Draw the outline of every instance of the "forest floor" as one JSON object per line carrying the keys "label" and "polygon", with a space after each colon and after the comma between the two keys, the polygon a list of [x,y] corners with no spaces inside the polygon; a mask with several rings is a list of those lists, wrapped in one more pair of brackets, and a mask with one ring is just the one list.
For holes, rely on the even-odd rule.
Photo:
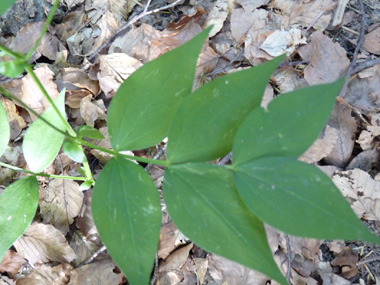
{"label": "forest floor", "polygon": [[[146,1],[102,0],[62,0],[52,24],[33,57],[34,71],[54,98],[66,87],[66,105],[69,122],[74,127],[86,124],[95,127],[107,136],[106,114],[109,104],[121,83],[139,67],[192,38],[208,25],[215,25],[204,47],[197,66],[195,88],[217,77],[239,69],[258,65],[286,52],[287,57],[274,73],[269,82],[262,103],[262,107],[280,94],[306,86],[333,82],[343,76],[346,81],[327,126],[319,138],[300,160],[317,166],[330,177],[350,203],[353,210],[372,232],[380,236],[380,35],[380,4],[379,0],[347,1],[323,0],[299,1],[276,0],[152,1],[145,14]],[[126,279],[109,257],[97,233],[91,214],[91,190],[80,192],[78,182],[66,183],[41,177],[39,210],[31,226],[36,237],[50,231],[49,239],[35,242],[22,236],[7,253],[0,265],[0,284],[127,284]],[[288,236],[267,226],[268,240],[276,261],[285,275],[289,271],[291,284],[380,284],[380,247],[360,242],[314,240]],[[153,284],[276,284],[265,276],[200,249],[179,232],[171,220],[163,204],[163,219],[158,254],[152,278]],[[21,52],[27,52],[37,38],[52,4],[50,0],[19,0],[0,20],[0,44]],[[36,117],[10,100],[1,98],[11,124],[11,143],[0,161],[22,168],[27,168],[21,146],[26,128]],[[40,99],[29,75],[14,79],[0,77],[0,84],[41,114],[48,104]],[[77,175],[79,166],[61,152],[45,173]],[[95,178],[110,157],[89,149],[86,153]],[[5,186],[22,175],[12,170],[0,168],[0,184]],[[148,170],[158,188],[162,187],[163,169],[153,166]],[[165,141],[156,147],[136,152],[140,156],[153,157],[158,149],[164,149]],[[65,200],[69,210],[54,217],[55,207]],[[116,38],[112,37],[120,27],[126,28]],[[102,147],[111,147],[108,140],[102,142]],[[111,38],[109,45],[101,46]]]}

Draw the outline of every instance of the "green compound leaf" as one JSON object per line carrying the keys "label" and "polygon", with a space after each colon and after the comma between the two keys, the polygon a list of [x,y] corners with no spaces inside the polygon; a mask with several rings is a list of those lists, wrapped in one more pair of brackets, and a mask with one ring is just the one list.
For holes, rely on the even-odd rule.
{"label": "green compound leaf", "polygon": [[79,139],[80,138],[87,138],[100,140],[105,138],[101,132],[99,130],[87,125],[83,125],[79,127],[78,128],[76,132]]}
{"label": "green compound leaf", "polygon": [[238,131],[235,138],[233,150],[233,160],[235,165],[246,162],[259,157],[268,156],[285,156],[297,158],[304,153],[311,144],[315,141],[325,125],[330,115],[334,105],[336,97],[343,83],[343,80],[339,80],[333,83],[324,85],[318,85],[297,90],[280,96],[272,101],[268,106],[268,111],[261,108],[254,109],[241,126]]}
{"label": "green compound leaf", "polygon": [[237,130],[250,111],[259,106],[264,92],[270,76],[284,57],[282,56],[267,62],[259,66],[233,73],[216,79],[198,89],[192,94],[184,100],[177,112],[169,131],[169,138],[167,152],[168,160],[174,163],[190,161],[208,161],[222,156],[231,151],[234,137]]}
{"label": "green compound leaf", "polygon": [[39,189],[37,180],[34,176],[30,176],[15,182],[8,186],[0,196],[0,260],[2,259],[9,248],[23,233],[32,221],[38,206],[38,193]]}
{"label": "green compound leaf", "polygon": [[0,157],[4,152],[6,148],[7,148],[10,137],[10,127],[7,116],[6,112],[1,102],[0,103],[0,134],[1,132],[0,139]]}
{"label": "green compound leaf", "polygon": [[63,152],[72,160],[78,163],[82,163],[85,157],[82,147],[76,143],[70,140],[65,140],[65,141],[62,148]]}
{"label": "green compound leaf", "polygon": [[139,166],[122,158],[112,158],[106,165],[97,180],[93,191],[92,202],[92,210],[95,223],[101,238],[115,262],[126,275],[130,284],[148,284],[157,249],[161,224],[161,210],[159,194],[153,182],[148,174]]}
{"label": "green compound leaf", "polygon": [[145,64],[124,81],[116,93],[110,105],[108,113],[108,128],[110,139],[112,146],[115,150],[131,150],[147,148],[157,143],[167,136],[169,127],[178,108],[185,96],[191,93],[194,78],[197,59],[203,43],[211,28],[208,28],[183,45],[171,51],[166,53],[154,60]]}
{"label": "green compound leaf", "polygon": [[[62,145],[65,136],[52,128],[39,118],[37,118],[28,129],[26,132],[23,143],[23,150],[25,159],[32,172],[39,172],[45,169],[56,157]],[[42,116],[45,119],[57,128],[65,132],[65,127],[63,123],[52,107],[49,107]],[[65,93],[63,89],[55,101],[55,103],[61,114],[65,116]]]}
{"label": "green compound leaf", "polygon": [[16,0],[1,0],[0,3],[0,15],[1,15],[9,9],[13,4]]}
{"label": "green compound leaf", "polygon": [[268,245],[263,225],[247,208],[239,196],[235,187],[231,172],[223,168],[208,164],[194,163],[174,165],[166,169],[164,184],[164,197],[171,217],[178,228],[196,244],[206,250],[237,262],[243,265],[259,271],[280,282],[287,284],[284,278],[275,263]]}
{"label": "green compound leaf", "polygon": [[240,165],[235,168],[234,175],[235,181],[240,195],[250,210],[262,221],[280,230],[293,235],[311,238],[324,239],[363,240],[373,243],[380,244],[380,239],[369,232],[367,228],[359,221],[347,202],[333,183],[325,174],[315,167],[296,160],[292,158],[282,157],[265,157]]}

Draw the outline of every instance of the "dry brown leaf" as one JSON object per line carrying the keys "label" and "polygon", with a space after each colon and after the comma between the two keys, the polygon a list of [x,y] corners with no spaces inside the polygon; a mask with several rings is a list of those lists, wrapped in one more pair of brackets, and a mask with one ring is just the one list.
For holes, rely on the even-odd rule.
{"label": "dry brown leaf", "polygon": [[16,274],[24,263],[26,263],[26,260],[12,250],[8,250],[3,258],[0,263],[0,272],[6,272],[12,277]]}
{"label": "dry brown leaf", "polygon": [[306,44],[306,38],[301,35],[301,30],[292,28],[288,31],[280,30],[275,31],[267,37],[261,45],[260,48],[272,56],[275,57],[279,56],[285,53],[288,55],[292,54],[298,45]]}
{"label": "dry brown leaf", "polygon": [[[156,285],[176,285],[181,284],[182,279],[183,280],[181,272],[177,272],[171,271],[169,272],[161,272],[159,273],[157,278]],[[187,284],[186,282],[185,284]]]}
{"label": "dry brown leaf", "polygon": [[240,285],[240,284],[251,285],[264,285],[270,283],[270,279],[261,273],[254,271],[234,262],[231,261],[216,255],[209,255],[209,267],[208,272],[212,280],[217,284]]}
{"label": "dry brown leaf", "polygon": [[92,23],[97,23],[102,16],[107,13],[112,13],[118,21],[121,21],[125,16],[129,7],[130,10],[131,5],[136,5],[128,2],[137,2],[135,1],[112,0],[103,1],[105,0],[86,0],[85,7],[86,13]]}
{"label": "dry brown leaf", "polygon": [[27,53],[29,50],[33,45],[35,43],[39,36],[44,23],[42,22],[33,22],[35,23],[30,23],[21,28],[17,33],[16,37],[14,39],[10,45],[9,48],[15,51],[17,51],[21,53]]}
{"label": "dry brown leaf", "polygon": [[96,244],[95,244],[89,240],[86,239],[80,231],[75,231],[72,236],[70,243],[70,245],[76,254],[76,258],[72,261],[74,265],[78,266],[80,264],[92,256],[101,246],[102,245]]}
{"label": "dry brown leaf", "polygon": [[161,227],[159,243],[158,250],[158,258],[163,259],[165,260],[170,254],[172,252],[179,246],[183,245],[186,241],[183,239],[183,235],[180,232],[176,227],[173,222],[169,222]]}
{"label": "dry brown leaf", "polygon": [[274,71],[273,75],[276,80],[276,84],[278,85],[279,90],[283,93],[290,92],[300,88],[308,86],[307,82],[306,81],[303,77],[300,77],[299,73],[295,71],[293,67],[281,67],[283,68],[279,68]]}
{"label": "dry brown leaf", "polygon": [[325,35],[322,32],[318,31],[312,34],[311,42],[307,45],[303,46],[298,49],[298,52],[303,59],[304,60],[309,62],[304,71],[304,76],[309,85],[313,85],[333,82],[342,76],[347,69],[350,62],[346,55],[346,51],[337,43],[334,43],[331,38]]}
{"label": "dry brown leaf", "polygon": [[360,135],[357,141],[356,142],[360,144],[361,148],[364,150],[368,150],[373,148],[374,144],[374,139],[379,136],[380,136],[380,114],[376,113],[375,114],[371,114],[369,115],[371,119],[370,118],[371,125],[367,125],[367,130],[363,130]]}
{"label": "dry brown leaf", "polygon": [[380,160],[380,156],[379,152],[375,149],[370,149],[359,153],[356,157],[354,157],[346,168],[346,170],[350,170],[353,169],[358,168],[366,172],[371,173],[377,165],[378,167],[378,163]]}
{"label": "dry brown leaf", "polygon": [[195,271],[198,281],[199,279],[200,284],[203,284],[206,273],[208,269],[208,259],[206,258],[194,258],[195,267]]}
{"label": "dry brown leaf", "polygon": [[270,1],[268,0],[236,0],[236,4],[237,3],[241,6],[242,6],[244,10],[248,11],[252,11],[257,8],[261,6],[267,5]]}
{"label": "dry brown leaf", "polygon": [[370,116],[370,113],[377,113],[380,109],[380,64],[364,70],[358,73],[358,76],[351,80],[346,93],[343,97],[345,101],[361,111],[363,113]]}
{"label": "dry brown leaf", "polygon": [[328,123],[330,126],[338,130],[338,138],[334,147],[332,151],[326,156],[324,160],[328,163],[342,168],[346,166],[351,156],[355,141],[354,140],[355,133],[357,127],[355,119],[351,115],[351,109],[347,107],[343,104],[336,104],[333,112]]}
{"label": "dry brown leaf", "polygon": [[94,127],[94,124],[97,119],[104,120],[106,119],[106,109],[102,100],[91,101],[92,97],[93,96],[89,95],[88,96],[82,99],[80,103],[80,114],[83,119],[88,126]]}
{"label": "dry brown leaf", "polygon": [[368,33],[364,36],[363,48],[367,50],[369,52],[378,55],[380,55],[380,27],[379,27]]}
{"label": "dry brown leaf", "polygon": [[100,64],[98,76],[100,87],[104,93],[108,97],[113,97],[123,81],[129,77],[133,72],[143,65],[140,61],[123,53],[114,53],[107,55],[99,55]]}
{"label": "dry brown leaf", "polygon": [[10,136],[10,138],[12,141],[16,139],[21,132],[26,126],[26,124],[23,118],[19,114],[16,109],[16,105],[11,100],[4,98],[0,100],[6,112],[11,131]]}
{"label": "dry brown leaf", "polygon": [[[43,94],[31,77],[28,73],[22,80],[22,93],[20,97],[18,94],[14,94],[27,105],[39,114],[42,114],[49,105]],[[45,65],[43,65],[34,70],[36,75],[47,92],[54,101],[59,94],[56,84],[53,81],[54,73]],[[34,120],[36,119],[36,116],[29,112],[30,117]]]}
{"label": "dry brown leaf", "polygon": [[209,26],[213,25],[213,27],[209,34],[210,37],[212,37],[216,34],[222,29],[224,22],[227,18],[228,14],[228,8],[232,6],[232,0],[218,0],[220,1],[215,1],[212,9],[209,13],[207,17],[206,21],[203,26],[203,28],[209,27]]}
{"label": "dry brown leaf", "polygon": [[76,33],[82,26],[88,17],[83,13],[83,8],[82,10],[74,11],[67,14],[63,19],[61,23],[56,25],[55,27],[57,36],[63,41],[65,41],[70,37]]}
{"label": "dry brown leaf", "polygon": [[352,208],[359,218],[363,218],[367,220],[380,220],[380,182],[376,181],[371,178],[369,174],[359,169],[352,170],[346,171],[340,173],[333,176],[332,180],[340,190],[345,197],[349,200]]}
{"label": "dry brown leaf", "polygon": [[121,284],[123,277],[123,273],[115,273],[115,269],[116,265],[110,260],[104,260],[99,262],[95,262],[78,268],[70,272],[70,284],[74,285],[77,284],[84,284],[88,285],[97,284]]}
{"label": "dry brown leaf", "polygon": [[58,285],[67,285],[70,280],[70,273],[73,269],[72,265],[65,263],[60,264],[54,267],[48,266],[46,265],[36,266],[31,274],[24,278],[18,278],[16,284],[19,285],[53,285],[51,284]]}
{"label": "dry brown leaf", "polygon": [[170,255],[165,261],[161,262],[158,268],[159,273],[160,272],[168,272],[174,270],[179,270],[185,263],[189,255],[190,250],[193,248],[193,243],[191,243],[187,245],[176,250],[172,253]]}
{"label": "dry brown leaf", "polygon": [[319,137],[298,160],[308,163],[315,163],[321,160],[327,156],[334,148],[338,139],[338,130],[327,125],[324,130]]}
{"label": "dry brown leaf", "polygon": [[283,26],[286,30],[295,25],[300,25],[305,28],[311,26],[315,29],[322,31],[327,28],[331,20],[336,4],[333,0],[323,0],[301,1],[275,0],[273,4],[275,8],[280,9],[283,16]]}
{"label": "dry brown leaf", "polygon": [[159,39],[163,36],[161,32],[155,29],[151,26],[146,24],[142,24],[141,26],[128,32],[126,35],[118,37],[111,45],[109,51],[110,54],[115,53],[124,53],[132,57],[137,59],[143,63],[149,62],[163,53],[161,49],[156,46],[151,45],[152,39]]}
{"label": "dry brown leaf", "polygon": [[69,230],[69,226],[73,223],[75,217],[79,214],[83,201],[83,192],[79,191],[79,184],[72,180],[58,179],[53,179],[48,185],[45,190],[44,201],[40,205],[40,213],[44,223],[53,225],[65,235],[66,235]]}
{"label": "dry brown leaf", "polygon": [[29,226],[23,234],[14,244],[18,254],[28,260],[33,267],[37,263],[44,263],[49,261],[64,262],[71,262],[76,256],[74,252],[67,242],[63,234],[52,226],[38,223]]}
{"label": "dry brown leaf", "polygon": [[81,231],[86,239],[94,244],[99,245],[101,245],[101,241],[93,220],[91,209],[92,189],[91,189],[87,191],[86,190],[86,195],[84,212],[76,220],[76,225]]}
{"label": "dry brown leaf", "polygon": [[182,29],[191,22],[199,22],[203,15],[207,14],[207,12],[200,6],[198,6],[195,12],[191,14],[187,15],[184,15],[178,22],[174,23],[168,23],[167,27],[166,28],[167,30],[172,32],[181,30]]}

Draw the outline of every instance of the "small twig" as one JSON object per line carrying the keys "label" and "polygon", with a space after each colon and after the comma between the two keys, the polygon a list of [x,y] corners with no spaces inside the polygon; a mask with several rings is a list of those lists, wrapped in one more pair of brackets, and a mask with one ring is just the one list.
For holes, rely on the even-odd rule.
{"label": "small twig", "polygon": [[155,260],[153,271],[153,275],[150,282],[151,285],[154,285],[156,281],[158,274],[158,257],[156,253]]}
{"label": "small twig", "polygon": [[375,257],[363,260],[360,261],[355,264],[358,266],[374,261],[380,260],[380,256],[375,256]]}
{"label": "small twig", "polygon": [[358,54],[363,44],[364,40],[364,35],[366,30],[365,17],[364,5],[362,0],[359,0],[361,19],[360,35],[354,53],[352,60],[346,74],[345,78],[345,82],[339,94],[339,97],[344,97],[342,96],[346,93],[350,78],[356,65]]}
{"label": "small twig", "polygon": [[284,233],[284,235],[286,243],[287,255],[286,253],[287,261],[287,266],[288,266],[286,274],[286,279],[289,284],[291,284],[290,279],[291,268],[292,256],[291,250],[290,241],[288,234]]}
{"label": "small twig", "polygon": [[380,64],[380,58],[375,58],[377,59],[366,60],[368,61],[362,62],[360,63],[355,66],[352,73],[354,74],[363,70],[367,68],[371,67],[375,65]]}
{"label": "small twig", "polygon": [[174,2],[165,6],[155,9],[148,11],[148,10],[151,0],[148,0],[147,4],[144,8],[143,12],[136,16],[126,23],[121,27],[104,43],[93,53],[88,57],[89,62],[93,63],[95,59],[102,50],[110,45],[115,39],[121,35],[132,25],[142,18],[151,14],[164,10],[171,8],[177,5],[181,0],[177,0]]}
{"label": "small twig", "polygon": [[104,251],[106,251],[106,247],[104,245],[96,251],[93,255],[86,260],[82,262],[82,263],[78,265],[78,267],[89,264],[90,263],[96,258]]}
{"label": "small twig", "polygon": [[225,165],[232,157],[232,152],[229,153],[218,162],[217,165]]}

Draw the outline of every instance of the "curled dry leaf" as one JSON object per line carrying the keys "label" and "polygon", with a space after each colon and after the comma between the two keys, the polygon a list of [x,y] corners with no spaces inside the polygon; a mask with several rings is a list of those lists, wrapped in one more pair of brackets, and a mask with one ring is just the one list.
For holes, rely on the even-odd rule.
{"label": "curled dry leaf", "polygon": [[57,285],[67,285],[70,280],[70,273],[73,269],[72,265],[65,263],[60,264],[54,267],[48,266],[46,265],[36,266],[31,274],[24,278],[17,279],[17,285],[48,285],[52,284]]}
{"label": "curled dry leaf", "polygon": [[106,119],[106,109],[102,100],[91,101],[92,97],[93,96],[89,95],[88,96],[82,99],[80,103],[80,114],[83,119],[88,126],[94,127],[94,124],[97,119],[104,120]]}
{"label": "curled dry leaf", "polygon": [[[21,100],[27,105],[39,114],[42,114],[49,105],[47,101],[41,91],[28,73],[22,80],[22,95],[18,98]],[[43,65],[34,71],[39,80],[53,100],[57,98],[59,94],[56,84],[53,82],[53,78],[54,74],[46,65]],[[30,117],[34,120],[36,119],[36,116],[29,112]]]}
{"label": "curled dry leaf", "polygon": [[115,273],[115,269],[116,267],[114,263],[110,260],[104,260],[99,262],[95,262],[78,268],[70,272],[70,284],[122,284],[123,274],[121,273]]}
{"label": "curled dry leaf", "polygon": [[75,231],[71,239],[70,244],[76,254],[76,258],[73,261],[74,265],[78,266],[80,264],[92,256],[101,246],[92,242],[91,241],[86,239],[80,231]]}
{"label": "curled dry leaf", "polygon": [[83,201],[83,192],[78,190],[79,186],[74,180],[54,179],[49,184],[45,190],[44,200],[40,205],[40,213],[44,223],[53,225],[65,235],[66,235],[69,230],[69,225],[73,223],[75,217],[79,214]]}
{"label": "curled dry leaf", "polygon": [[52,226],[38,223],[29,226],[24,233],[14,244],[18,254],[28,260],[33,267],[37,263],[44,263],[49,261],[64,262],[70,262],[77,256],[68,244],[65,238],[61,232]]}
{"label": "curled dry leaf", "polygon": [[178,249],[171,253],[167,259],[161,263],[160,264],[158,270],[160,272],[167,272],[179,270],[185,263],[189,255],[190,250],[193,248],[193,243],[191,243],[187,245]]}
{"label": "curled dry leaf", "polygon": [[183,238],[183,236],[180,232],[176,227],[173,222],[169,222],[161,227],[160,234],[159,244],[158,249],[158,258],[165,260],[170,254],[172,252],[179,246],[184,244],[186,242]]}
{"label": "curled dry leaf", "polygon": [[333,176],[333,181],[336,185],[341,191],[344,196],[350,201],[351,206],[359,218],[363,218],[367,220],[380,220],[380,182],[376,181],[371,178],[369,174],[359,169],[355,169],[353,170],[345,171],[340,173]]}
{"label": "curled dry leaf", "polygon": [[20,256],[15,252],[12,250],[8,250],[0,263],[0,272],[7,272],[9,275],[14,276],[19,270],[24,263],[26,263],[26,260]]}
{"label": "curled dry leaf", "polygon": [[367,125],[367,130],[363,130],[360,135],[357,141],[360,145],[363,150],[367,150],[372,149],[374,145],[374,138],[380,136],[380,114],[374,113],[376,114],[370,114],[371,120],[370,119],[371,125]]}
{"label": "curled dry leaf", "polygon": [[351,115],[351,110],[343,104],[336,104],[333,112],[328,123],[331,127],[335,128],[338,132],[338,137],[336,141],[335,145],[332,151],[326,156],[324,160],[328,163],[342,168],[346,166],[351,156],[354,145],[354,136],[357,127],[355,119]]}
{"label": "curled dry leaf", "polygon": [[270,55],[274,57],[279,56],[285,53],[288,55],[292,54],[298,45],[302,44],[306,44],[306,38],[301,36],[301,30],[292,28],[288,31],[283,31],[277,30],[268,36],[261,45],[260,48],[266,52]]}
{"label": "curled dry leaf", "polygon": [[220,0],[215,2],[211,11],[208,15],[205,24],[202,26],[205,28],[210,26],[213,25],[213,27],[209,34],[210,37],[212,37],[216,34],[222,29],[224,22],[227,18],[228,14],[228,10],[229,6],[233,6],[229,3],[233,4],[231,0]]}
{"label": "curled dry leaf", "polygon": [[113,53],[106,55],[100,55],[99,58],[100,62],[100,66],[98,76],[100,87],[104,93],[108,97],[112,97],[120,86],[122,82],[130,76],[136,70],[143,65],[140,61],[124,53]]}
{"label": "curled dry leaf", "polygon": [[21,117],[17,111],[16,106],[11,100],[3,98],[1,101],[2,105],[4,106],[10,126],[11,133],[10,138],[12,140],[16,139],[17,137],[26,126],[26,124],[23,118],[24,117]]}

